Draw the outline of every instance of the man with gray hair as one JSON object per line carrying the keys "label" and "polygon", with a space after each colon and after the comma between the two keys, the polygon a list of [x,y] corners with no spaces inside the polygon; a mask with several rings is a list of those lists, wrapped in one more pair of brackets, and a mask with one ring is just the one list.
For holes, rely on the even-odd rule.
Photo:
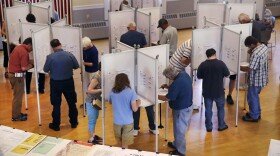
{"label": "man with gray hair", "polygon": [[193,109],[192,106],[193,91],[192,90],[192,81],[190,77],[187,73],[183,71],[179,72],[172,66],[168,66],[163,72],[163,75],[169,79],[174,81],[172,83],[169,87],[167,84],[163,84],[160,88],[168,88],[168,92],[165,96],[161,95],[158,96],[158,99],[169,102],[169,105],[172,110],[173,118],[173,123],[174,141],[172,142],[168,142],[168,146],[175,149],[174,151],[170,151],[170,153],[168,154],[175,155],[186,155],[186,132],[189,125],[192,114]]}
{"label": "man with gray hair", "polygon": [[120,42],[124,43],[132,47],[134,47],[134,45],[139,46],[137,45],[141,46],[138,48],[142,48],[146,46],[147,44],[146,39],[144,34],[137,31],[136,30],[136,26],[135,22],[131,21],[132,22],[129,22],[127,26],[128,32],[124,33],[126,34],[121,35]]}

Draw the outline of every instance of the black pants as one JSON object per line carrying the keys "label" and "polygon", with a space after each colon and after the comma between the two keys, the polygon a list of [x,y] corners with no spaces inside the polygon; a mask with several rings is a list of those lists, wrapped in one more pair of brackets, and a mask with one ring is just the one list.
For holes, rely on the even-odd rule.
{"label": "black pants", "polygon": [[3,47],[4,59],[3,63],[3,67],[7,68],[8,67],[8,63],[9,59],[8,56],[7,43],[3,41],[2,40]]}
{"label": "black pants", "polygon": [[[45,74],[41,73],[39,73],[38,82],[39,92],[40,92],[44,91],[45,87]],[[26,91],[29,92],[30,92],[30,89],[32,77],[32,72],[26,72]]]}
{"label": "black pants", "polygon": [[55,127],[57,127],[59,126],[61,121],[61,117],[60,112],[61,112],[60,108],[62,99],[62,92],[67,102],[69,109],[69,116],[70,120],[69,120],[71,124],[77,124],[78,122],[77,118],[78,116],[78,111],[76,105],[77,99],[77,95],[75,91],[74,81],[73,78],[69,78],[71,79],[63,80],[50,80],[50,96],[51,104],[53,105],[53,109],[52,116],[53,120],[52,122]]}
{"label": "black pants", "polygon": [[[145,107],[147,116],[148,118],[149,123],[149,127],[151,130],[155,130],[154,115],[153,105],[147,107]],[[138,130],[140,129],[139,125],[140,115],[140,107],[137,112],[133,112],[134,124],[134,130]]]}

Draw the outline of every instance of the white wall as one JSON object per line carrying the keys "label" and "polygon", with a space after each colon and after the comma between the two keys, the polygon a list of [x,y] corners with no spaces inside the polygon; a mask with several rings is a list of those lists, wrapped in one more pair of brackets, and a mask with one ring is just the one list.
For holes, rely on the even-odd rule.
{"label": "white wall", "polygon": [[72,0],[73,4],[73,6],[78,6],[89,5],[104,4],[104,0]]}

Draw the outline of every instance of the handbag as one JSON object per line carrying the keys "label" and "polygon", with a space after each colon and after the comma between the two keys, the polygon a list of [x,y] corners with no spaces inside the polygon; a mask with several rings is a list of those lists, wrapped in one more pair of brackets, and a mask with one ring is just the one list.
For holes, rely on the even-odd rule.
{"label": "handbag", "polygon": [[102,110],[102,104],[101,100],[97,99],[93,99],[92,102],[92,106],[96,108],[98,110]]}

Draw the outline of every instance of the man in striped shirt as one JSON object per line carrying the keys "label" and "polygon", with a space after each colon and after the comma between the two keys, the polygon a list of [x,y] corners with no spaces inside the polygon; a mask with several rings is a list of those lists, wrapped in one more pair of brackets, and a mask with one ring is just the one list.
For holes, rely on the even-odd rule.
{"label": "man in striped shirt", "polygon": [[[186,41],[182,43],[180,47],[178,47],[172,56],[169,61],[170,65],[172,65],[178,72],[183,71],[185,71],[185,69],[191,62],[191,55],[192,51],[191,46],[191,40],[186,40]],[[194,110],[198,110],[200,107],[199,105],[195,105],[194,103],[193,108]]]}
{"label": "man in striped shirt", "polygon": [[246,67],[241,66],[241,70],[244,71],[248,71],[249,73],[248,95],[247,98],[249,106],[249,112],[242,118],[244,121],[251,122],[258,122],[258,121],[261,117],[261,112],[259,95],[262,89],[262,88],[266,86],[268,82],[268,59],[267,57],[268,49],[265,45],[258,42],[257,39],[251,36],[248,36],[245,40],[245,46],[249,48],[248,52],[250,55],[250,60],[249,65],[250,66]]}

